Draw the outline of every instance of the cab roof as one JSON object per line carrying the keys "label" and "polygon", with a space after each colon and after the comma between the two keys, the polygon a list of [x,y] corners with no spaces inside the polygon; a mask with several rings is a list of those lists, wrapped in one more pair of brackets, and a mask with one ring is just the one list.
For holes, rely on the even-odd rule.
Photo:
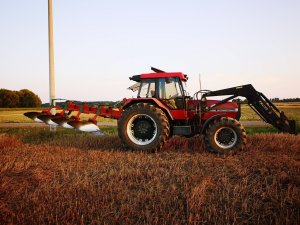
{"label": "cab roof", "polygon": [[187,75],[184,74],[180,72],[160,72],[156,73],[152,73],[137,75],[135,75],[129,78],[129,79],[134,81],[139,82],[143,79],[153,79],[162,78],[177,77],[181,80],[183,81],[187,81]]}

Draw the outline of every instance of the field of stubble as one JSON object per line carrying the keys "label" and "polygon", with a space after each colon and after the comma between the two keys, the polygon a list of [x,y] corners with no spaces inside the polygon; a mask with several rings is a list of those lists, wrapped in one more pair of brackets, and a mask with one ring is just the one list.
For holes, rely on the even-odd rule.
{"label": "field of stubble", "polygon": [[187,139],[183,138],[172,138],[163,150],[157,153],[137,152],[129,151],[122,147],[116,136],[94,137],[77,133],[59,133],[54,135],[43,129],[18,129],[14,131],[2,129],[0,137],[0,224],[297,224],[300,220],[300,137],[280,134],[259,134],[249,135],[246,150],[233,156],[221,157],[205,152],[205,148],[199,137]]}

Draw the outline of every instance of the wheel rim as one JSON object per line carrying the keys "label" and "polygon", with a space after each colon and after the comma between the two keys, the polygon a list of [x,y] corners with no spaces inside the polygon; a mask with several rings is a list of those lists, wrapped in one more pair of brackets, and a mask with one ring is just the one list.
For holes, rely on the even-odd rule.
{"label": "wheel rim", "polygon": [[146,114],[138,114],[134,116],[128,121],[127,128],[127,132],[129,139],[133,142],[138,145],[145,145],[149,144],[156,138],[157,134],[157,126],[153,118]]}
{"label": "wheel rim", "polygon": [[237,134],[235,130],[233,128],[229,127],[221,127],[216,131],[214,136],[214,140],[218,147],[222,148],[223,149],[229,149],[235,146],[237,142]]}

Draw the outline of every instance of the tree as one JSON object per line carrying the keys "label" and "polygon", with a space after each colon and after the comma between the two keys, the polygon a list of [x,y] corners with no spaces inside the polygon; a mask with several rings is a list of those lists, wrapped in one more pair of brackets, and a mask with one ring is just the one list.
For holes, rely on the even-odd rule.
{"label": "tree", "polygon": [[19,91],[13,91],[5,89],[0,89],[0,107],[5,108],[25,107],[40,107],[41,105],[41,101],[39,97],[31,91],[27,89],[23,89]]}
{"label": "tree", "polygon": [[240,104],[247,104],[248,103],[247,99],[243,98],[245,99],[235,98],[237,99],[233,99],[232,101]]}
{"label": "tree", "polygon": [[19,107],[40,107],[42,102],[41,101],[39,97],[31,91],[27,89],[23,89],[18,92],[18,93],[20,101]]}
{"label": "tree", "polygon": [[18,107],[19,105],[19,94],[18,96],[17,92],[5,89],[0,89],[0,107],[11,108]]}

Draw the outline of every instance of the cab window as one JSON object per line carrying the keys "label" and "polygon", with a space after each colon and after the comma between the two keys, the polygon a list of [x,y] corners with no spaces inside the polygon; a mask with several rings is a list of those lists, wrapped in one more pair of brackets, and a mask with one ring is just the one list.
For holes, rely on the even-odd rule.
{"label": "cab window", "polygon": [[150,98],[155,97],[155,80],[143,80],[141,83],[140,87],[139,88],[139,92],[138,97],[146,98]]}
{"label": "cab window", "polygon": [[184,107],[184,103],[183,92],[181,86],[180,80],[176,77],[172,77],[174,78],[165,78],[159,79],[159,97],[163,103],[169,107],[171,109],[183,109]]}

